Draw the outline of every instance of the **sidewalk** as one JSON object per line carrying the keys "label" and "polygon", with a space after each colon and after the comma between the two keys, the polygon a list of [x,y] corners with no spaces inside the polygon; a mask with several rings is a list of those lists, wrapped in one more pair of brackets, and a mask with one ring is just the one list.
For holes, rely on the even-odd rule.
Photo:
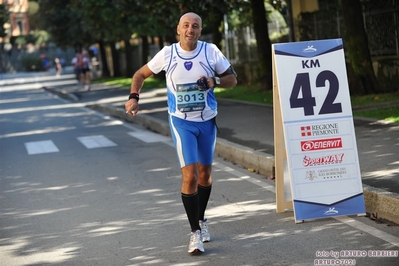
{"label": "sidewalk", "polygon": [[[388,220],[399,224],[399,123],[387,124],[370,119],[354,118],[358,151],[367,212],[375,218]],[[273,107],[266,105],[219,99],[219,111],[217,122],[220,133],[218,137],[216,148],[216,155],[246,168],[250,171],[255,171],[269,179],[273,179],[274,167],[274,140]],[[83,86],[69,86],[46,88],[47,90],[71,101],[78,101],[95,110],[107,113],[118,118],[139,124],[151,130],[165,135],[169,135],[168,119],[166,101],[166,89],[158,89],[141,93],[139,114],[134,118],[125,113],[124,106],[129,92],[129,88],[112,87],[101,84],[93,84],[90,91],[83,90]]]}

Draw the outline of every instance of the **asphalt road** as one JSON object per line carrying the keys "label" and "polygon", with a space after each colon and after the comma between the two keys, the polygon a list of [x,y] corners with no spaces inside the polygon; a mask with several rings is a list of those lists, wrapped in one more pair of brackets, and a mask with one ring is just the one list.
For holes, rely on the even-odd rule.
{"label": "asphalt road", "polygon": [[136,125],[127,123],[84,107],[81,103],[71,103],[40,89],[44,83],[60,86],[72,81],[68,79],[58,80],[51,76],[33,77],[1,80],[0,100],[0,265],[192,265],[324,265],[328,262],[362,265],[399,265],[399,227],[383,223],[378,223],[366,217],[345,217],[321,219],[295,224],[292,212],[276,213],[274,182],[217,157],[214,166],[214,186],[206,215],[210,222],[212,242],[205,244],[205,254],[191,257],[187,252],[189,227],[180,198],[180,174],[174,149],[168,137],[150,132]]}

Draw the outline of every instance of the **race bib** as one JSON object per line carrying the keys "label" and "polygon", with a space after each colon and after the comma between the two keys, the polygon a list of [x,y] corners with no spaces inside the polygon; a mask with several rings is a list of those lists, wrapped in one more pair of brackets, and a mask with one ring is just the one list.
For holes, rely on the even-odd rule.
{"label": "race bib", "polygon": [[202,91],[198,90],[198,87],[196,83],[191,83],[187,84],[177,84],[177,91],[176,95],[177,99],[177,108],[179,111],[184,113],[189,112],[193,112],[200,111],[204,110],[205,106],[205,91]]}

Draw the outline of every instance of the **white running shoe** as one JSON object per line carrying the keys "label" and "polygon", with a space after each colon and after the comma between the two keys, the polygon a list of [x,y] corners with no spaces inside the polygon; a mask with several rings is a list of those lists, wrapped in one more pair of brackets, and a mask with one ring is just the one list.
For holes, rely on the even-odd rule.
{"label": "white running shoe", "polygon": [[202,238],[202,242],[209,242],[210,240],[210,235],[209,230],[207,224],[207,219],[204,219],[199,221],[201,229]]}
{"label": "white running shoe", "polygon": [[188,250],[189,253],[194,255],[203,253],[204,251],[204,249],[202,241],[201,231],[199,230],[198,230],[194,232],[191,232],[189,245]]}

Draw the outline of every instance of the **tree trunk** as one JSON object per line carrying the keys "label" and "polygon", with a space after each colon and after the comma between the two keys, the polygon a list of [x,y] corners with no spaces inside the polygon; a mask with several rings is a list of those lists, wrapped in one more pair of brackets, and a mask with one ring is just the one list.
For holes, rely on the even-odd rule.
{"label": "tree trunk", "polygon": [[215,8],[213,8],[212,17],[211,16],[212,30],[212,42],[221,50],[222,50],[222,46],[221,44],[222,38],[222,34],[220,30],[220,27],[224,19],[224,15],[219,9]]}
{"label": "tree trunk", "polygon": [[0,43],[0,73],[6,73],[5,68],[5,64],[3,60],[3,59],[4,43],[2,43],[4,42]]}
{"label": "tree trunk", "polygon": [[110,44],[112,57],[113,67],[113,76],[115,77],[119,77],[121,76],[120,65],[119,54],[115,46],[115,43],[111,42],[113,43]]}
{"label": "tree trunk", "polygon": [[148,62],[149,50],[149,43],[147,37],[148,36],[141,36],[142,42],[142,65],[146,64]]}
{"label": "tree trunk", "polygon": [[126,65],[126,77],[127,77],[131,78],[134,73],[133,64],[132,65],[133,56],[132,45],[131,47],[130,41],[129,39],[125,39],[124,42],[125,47]]}
{"label": "tree trunk", "polygon": [[287,5],[287,22],[289,29],[289,42],[295,42],[295,35],[294,28],[295,30],[294,24],[294,20],[292,12],[292,1],[286,1]]}
{"label": "tree trunk", "polygon": [[[170,46],[170,44],[175,43],[177,42],[176,35],[169,34],[165,36],[165,42],[167,42]],[[172,30],[169,32],[173,32]]]}
{"label": "tree trunk", "polygon": [[110,77],[110,73],[107,61],[107,59],[105,47],[105,43],[102,41],[98,41],[100,53],[101,59],[102,77]]}
{"label": "tree trunk", "polygon": [[160,36],[158,37],[159,41],[158,45],[160,50],[164,47],[164,41],[163,36]]}
{"label": "tree trunk", "polygon": [[253,15],[254,32],[256,37],[259,62],[260,75],[259,80],[263,89],[266,90],[272,90],[272,57],[271,44],[268,33],[268,25],[266,12],[263,0],[251,0],[251,7]]}
{"label": "tree trunk", "polygon": [[[345,27],[344,42],[352,69],[354,74],[354,82],[349,84],[353,94],[364,94],[377,93],[379,88],[377,79],[374,72],[371,59],[367,36],[365,31],[360,0],[340,0],[340,5]],[[353,84],[360,84],[361,88]]]}

